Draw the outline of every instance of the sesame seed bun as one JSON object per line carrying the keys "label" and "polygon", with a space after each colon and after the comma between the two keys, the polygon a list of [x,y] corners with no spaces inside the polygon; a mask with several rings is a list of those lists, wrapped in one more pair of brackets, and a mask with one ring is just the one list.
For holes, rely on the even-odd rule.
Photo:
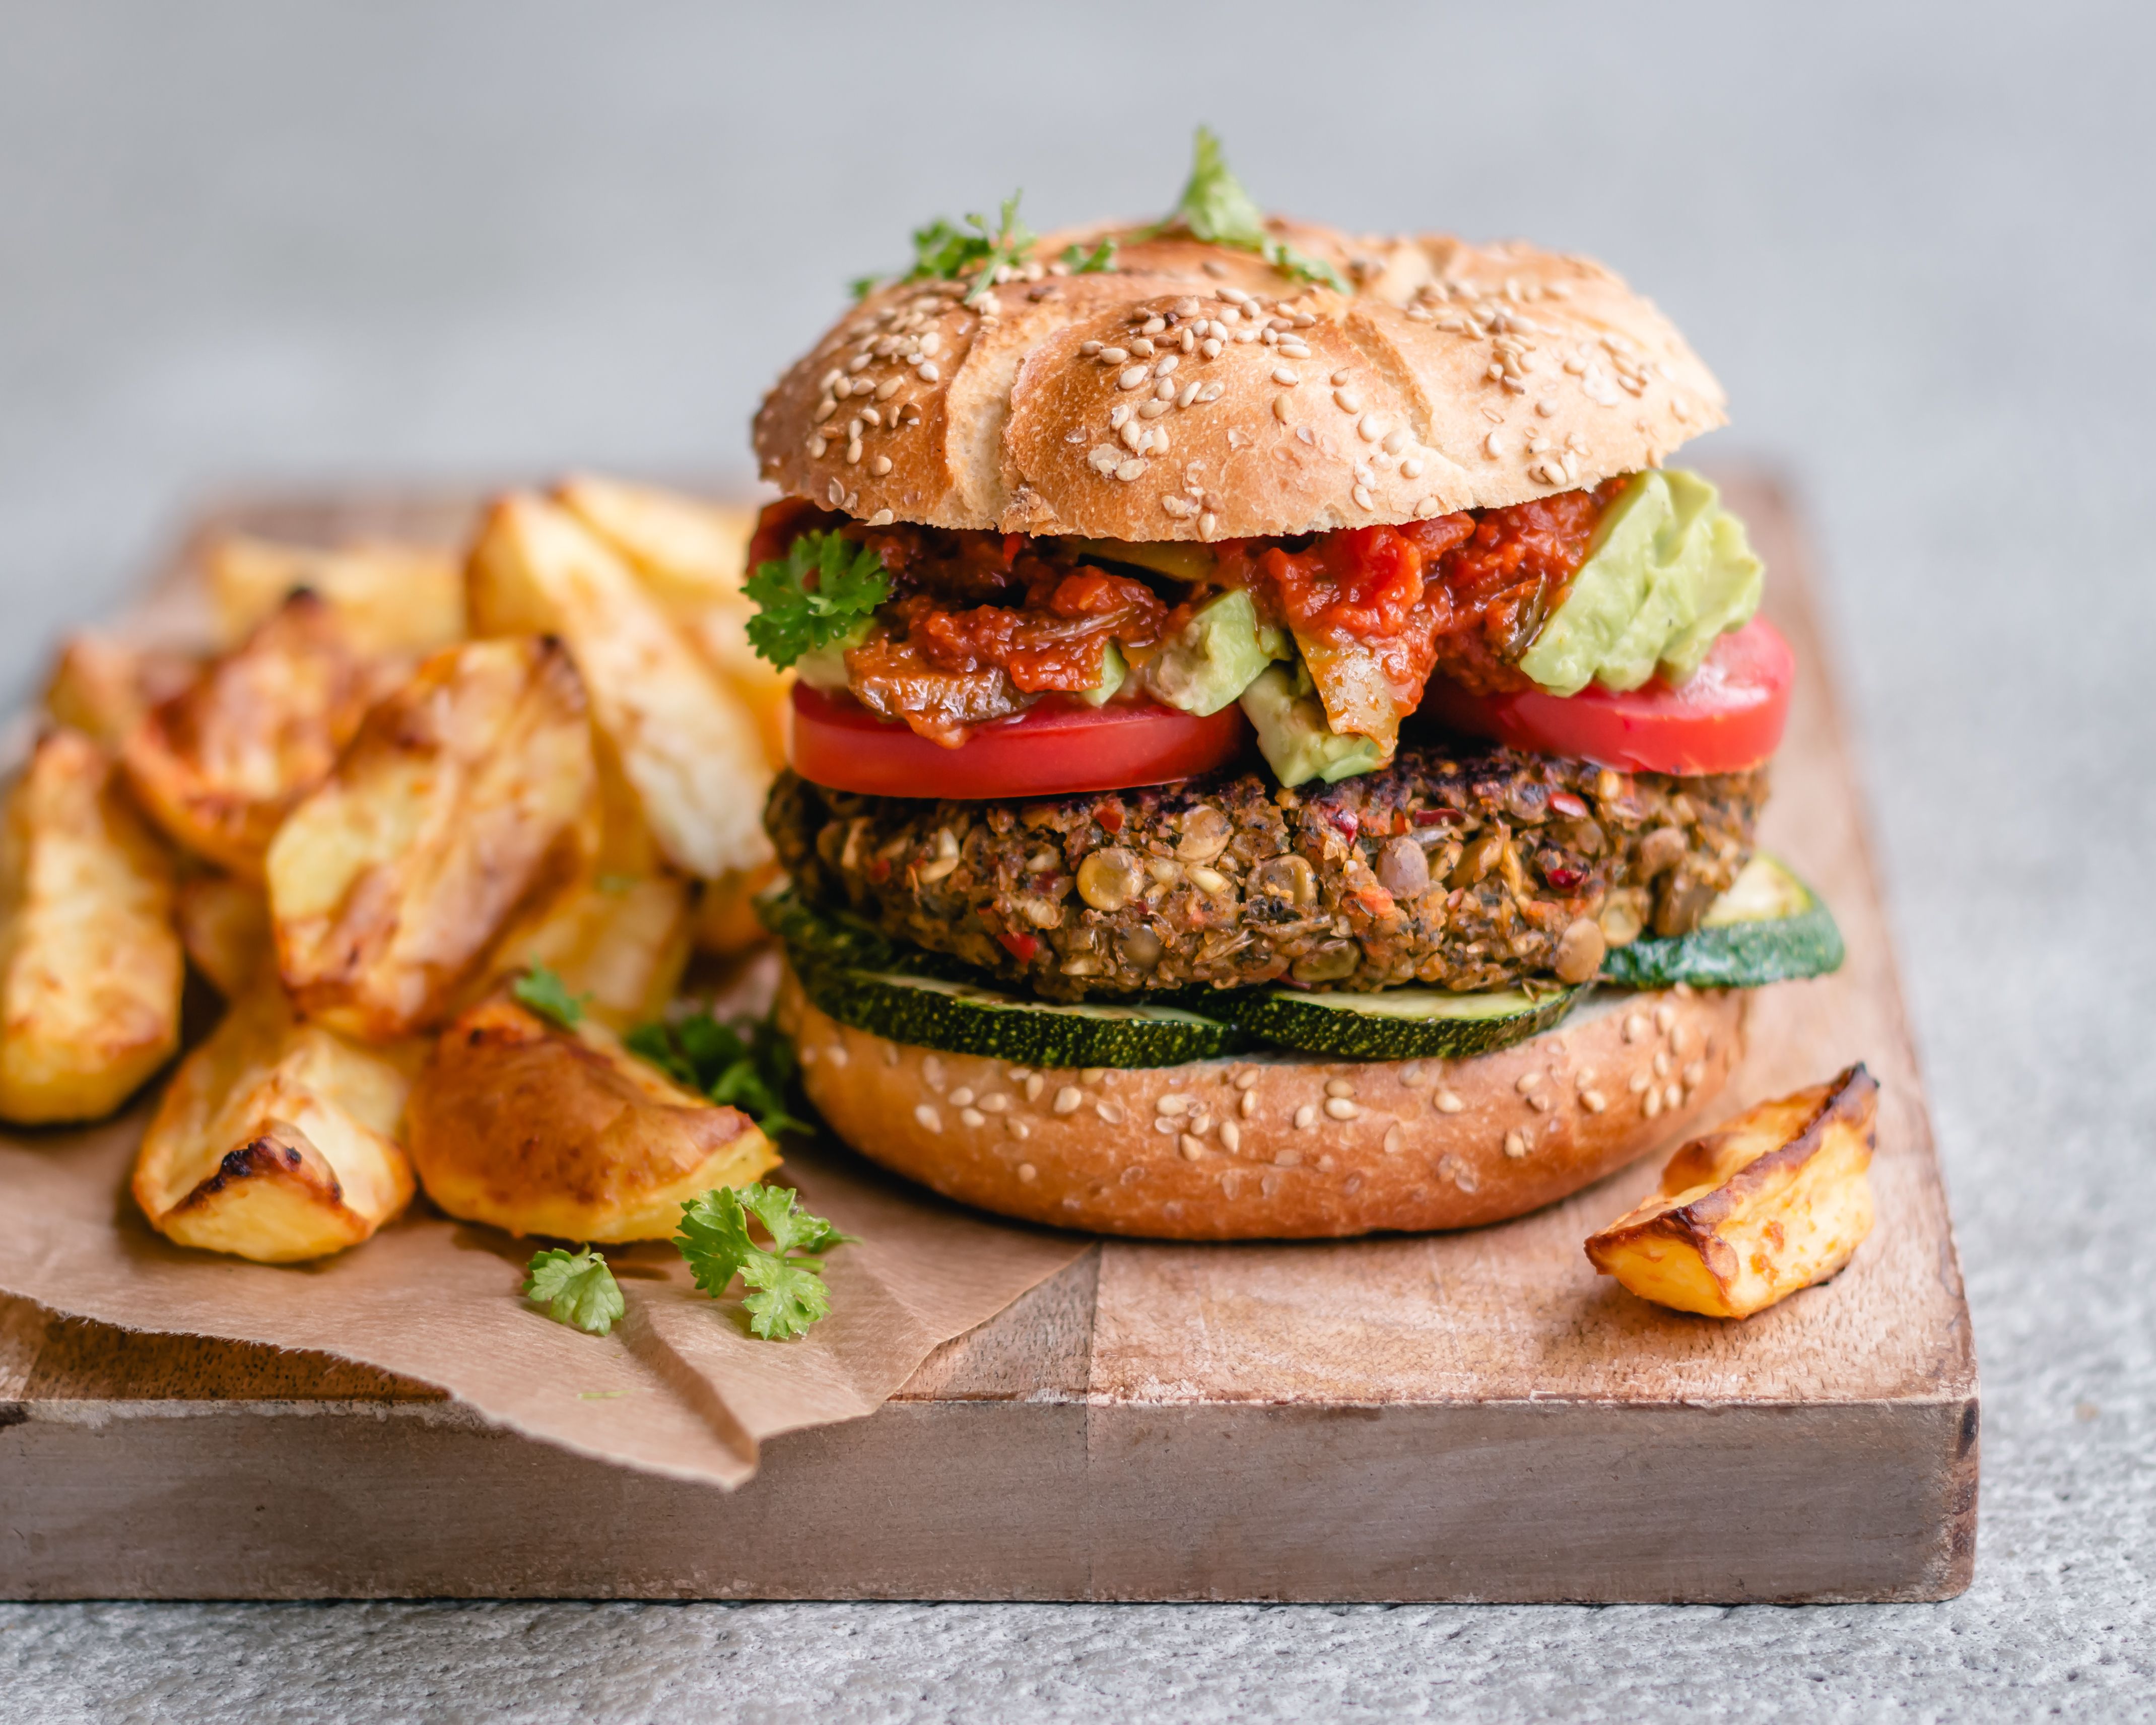
{"label": "sesame seed bun", "polygon": [[1272,231],[1352,285],[1346,295],[1275,270],[1254,254],[1176,237],[1122,242],[1113,272],[1059,275],[1065,244],[1090,247],[1111,228],[1047,235],[1022,270],[967,306],[968,283],[930,280],[884,285],[841,318],[767,396],[754,424],[762,475],[789,492],[867,521],[1134,541],[1205,540],[1312,532],[1517,503],[1656,465],[1689,438],[1723,422],[1722,388],[1664,316],[1599,264],[1515,243],[1478,247],[1443,236],[1371,240],[1277,221]]}
{"label": "sesame seed bun", "polygon": [[1744,991],[1599,993],[1554,1030],[1507,1050],[1460,1061],[1349,1062],[1273,1054],[1140,1070],[1034,1070],[989,1058],[930,1052],[837,1023],[808,1002],[788,969],[779,987],[778,1019],[796,1040],[807,1096],[840,1137],[883,1165],[960,1202],[1030,1221],[1116,1235],[1190,1240],[1327,1237],[1468,1227],[1508,1219],[1555,1201],[1695,1127],[1742,1056]]}

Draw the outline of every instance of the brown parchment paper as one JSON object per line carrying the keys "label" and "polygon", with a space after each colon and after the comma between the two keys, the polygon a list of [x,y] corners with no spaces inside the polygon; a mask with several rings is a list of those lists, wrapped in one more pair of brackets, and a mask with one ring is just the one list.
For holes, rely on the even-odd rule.
{"label": "brown parchment paper", "polygon": [[121,1119],[87,1132],[0,1137],[0,1289],[59,1312],[132,1329],[194,1334],[328,1353],[437,1385],[495,1423],[534,1439],[644,1471],[732,1487],[752,1477],[762,1442],[783,1432],[871,1414],[939,1344],[979,1324],[1084,1251],[1089,1240],[992,1222],[896,1182],[839,1145],[790,1140],[778,1179],[798,1184],[805,1206],[860,1238],[825,1260],[832,1312],[796,1342],[763,1342],[747,1334],[737,1292],[716,1302],[697,1291],[670,1245],[647,1245],[610,1255],[629,1310],[603,1339],[557,1324],[521,1297],[525,1262],[539,1244],[440,1218],[424,1204],[362,1246],[313,1266],[263,1266],[175,1246],[148,1228],[125,1191],[134,1151],[151,1109],[145,1101]]}

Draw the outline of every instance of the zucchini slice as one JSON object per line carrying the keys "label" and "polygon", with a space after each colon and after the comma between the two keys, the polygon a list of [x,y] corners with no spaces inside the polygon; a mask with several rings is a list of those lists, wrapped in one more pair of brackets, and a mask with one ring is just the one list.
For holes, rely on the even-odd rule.
{"label": "zucchini slice", "polygon": [[790,882],[783,880],[752,900],[752,910],[764,927],[792,950],[822,963],[854,969],[943,976],[963,981],[975,978],[979,973],[957,959],[894,941],[868,921],[847,910],[831,910],[814,906],[803,899]]}
{"label": "zucchini slice", "polygon": [[907,1044],[951,1053],[978,1055],[1041,1068],[1168,1066],[1221,1055],[1242,1044],[1233,1027],[1174,1006],[1090,1002],[1074,1004],[1045,1004],[957,980],[825,963],[797,947],[792,956],[803,990],[819,1009],[837,1021]]}
{"label": "zucchini slice", "polygon": [[1845,958],[1845,944],[1830,912],[1815,894],[1779,861],[1763,853],[1753,855],[1731,888],[1711,906],[1695,930],[1683,936],[1642,937],[1606,955],[1600,979],[1634,988],[1657,988],[1683,982],[1697,987],[1753,987],[1828,973],[1838,968]]}
{"label": "zucchini slice", "polygon": [[1471,993],[1407,986],[1367,993],[1312,993],[1268,988],[1234,992],[1228,1008],[1239,1028],[1265,1041],[1300,1051],[1353,1059],[1394,1060],[1421,1058],[1463,1058],[1509,1046],[1554,1026],[1584,998],[1587,989],[1553,985]]}

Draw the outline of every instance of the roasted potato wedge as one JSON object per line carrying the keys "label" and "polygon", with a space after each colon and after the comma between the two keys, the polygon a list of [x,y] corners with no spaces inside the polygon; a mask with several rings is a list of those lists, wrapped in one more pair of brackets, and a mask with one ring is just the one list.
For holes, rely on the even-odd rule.
{"label": "roasted potato wedge", "polygon": [[305,1014],[365,1040],[384,1040],[438,1022],[452,1009],[455,990],[529,895],[548,890],[554,870],[572,866],[574,824],[593,795],[594,777],[584,691],[564,649],[552,639],[520,636],[454,646],[430,658],[403,688],[373,710],[328,782],[296,808],[278,832],[266,859],[269,901],[281,975]]}
{"label": "roasted potato wedge", "polygon": [[187,689],[153,707],[126,740],[123,757],[130,784],[147,812],[181,845],[248,880],[261,879],[264,853],[287,813],[326,778],[388,675],[388,667],[359,652],[325,600],[304,591],[292,595],[236,649],[210,664]]}
{"label": "roasted potato wedge", "polygon": [[1875,1211],[1866,1173],[1874,1147],[1877,1085],[1861,1063],[1829,1081],[1756,1106],[1717,1132],[1682,1145],[1665,1168],[1659,1194],[1585,1243],[1590,1261],[1635,1294],[1665,1306],[1709,1316],[1743,1318],[1841,1271],[1872,1228]]}
{"label": "roasted potato wedge", "polygon": [[236,999],[266,976],[275,975],[275,947],[264,889],[225,874],[203,874],[182,880],[177,891],[177,918],[181,939],[187,957],[227,1001]]}
{"label": "roasted potato wedge", "polygon": [[433,1202],[451,1215],[522,1234],[603,1242],[670,1238],[680,1221],[680,1204],[714,1187],[751,1183],[780,1159],[759,1129],[738,1110],[712,1105],[626,1051],[612,1033],[587,1017],[571,1029],[551,1024],[508,998],[497,997],[465,1013],[444,1032],[410,1098],[408,1141],[422,1183]]}
{"label": "roasted potato wedge", "polygon": [[173,1053],[177,1043],[183,962],[172,922],[172,860],[128,804],[108,752],[80,733],[57,730],[41,739],[8,797],[0,834],[0,1118],[23,1124],[90,1120],[110,1113]]}
{"label": "roasted potato wedge", "polygon": [[704,884],[696,910],[694,941],[696,951],[716,957],[729,957],[751,950],[770,939],[754,912],[754,896],[776,880],[780,872],[776,861],[755,870],[739,871]]}
{"label": "roasted potato wedge", "polygon": [[73,636],[62,649],[44,696],[44,709],[57,724],[83,732],[106,747],[118,749],[150,709],[192,684],[198,669],[195,661],[182,653],[136,647],[93,634]]}
{"label": "roasted potato wedge", "polygon": [[542,965],[558,974],[571,997],[582,999],[587,1010],[618,1031],[659,1018],[671,1001],[690,955],[692,933],[691,884],[668,870],[644,875],[580,873],[568,886],[516,922],[496,945],[490,980],[496,983],[513,972]]}
{"label": "roasted potato wedge", "polygon": [[410,1051],[402,1062],[296,1019],[282,993],[270,981],[244,997],[177,1072],[140,1148],[132,1182],[133,1196],[151,1224],[177,1243],[274,1264],[323,1257],[364,1240],[405,1208],[415,1188],[409,1160],[398,1141],[409,1087]]}
{"label": "roasted potato wedge", "polygon": [[424,655],[454,643],[465,634],[463,573],[456,557],[448,551],[409,544],[364,543],[335,548],[300,546],[236,535],[217,542],[207,557],[208,588],[221,638],[228,646],[242,640],[296,590],[312,590],[329,605],[355,644],[363,652]]}
{"label": "roasted potato wedge", "polygon": [[668,861],[685,873],[706,879],[762,863],[771,853],[759,817],[772,776],[755,720],[741,700],[701,660],[625,562],[567,511],[537,497],[513,495],[495,505],[470,564],[470,608],[475,630],[485,636],[539,630],[564,639],[590,692],[593,718],[619,753],[624,776],[637,793],[646,823]]}
{"label": "roasted potato wedge", "polygon": [[757,656],[745,629],[756,608],[742,593],[748,548],[757,521],[753,511],[663,490],[588,476],[576,476],[558,487],[555,498],[621,555],[709,665],[730,684],[756,716],[769,764],[775,769],[786,764],[788,701],[794,675]]}

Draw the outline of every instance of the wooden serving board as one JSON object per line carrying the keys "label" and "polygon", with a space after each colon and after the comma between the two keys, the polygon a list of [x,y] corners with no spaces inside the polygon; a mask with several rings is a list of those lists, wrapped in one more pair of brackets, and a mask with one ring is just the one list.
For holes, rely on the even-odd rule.
{"label": "wooden serving board", "polygon": [[[1102,1245],[981,1328],[945,1346],[875,1415],[771,1443],[758,1476],[732,1495],[618,1469],[498,1432],[426,1387],[320,1356],[114,1329],[0,1300],[0,1595],[13,1597],[582,1596],[1362,1600],[1801,1601],[1939,1599],[1967,1587],[1974,1552],[1979,1403],[1970,1327],[1925,1102],[1794,520],[1770,481],[1738,474],[1726,485],[1770,566],[1769,608],[1797,649],[1802,678],[1763,839],[1825,892],[1845,932],[1851,958],[1837,977],[1763,991],[1726,1111],[1864,1059],[1881,1082],[1875,1233],[1843,1276],[1741,1326],[1658,1311],[1591,1274],[1580,1243],[1652,1187],[1657,1158],[1522,1221],[1467,1234],[1281,1246]],[[463,505],[393,499],[251,511],[239,524],[297,535],[462,527]]]}

